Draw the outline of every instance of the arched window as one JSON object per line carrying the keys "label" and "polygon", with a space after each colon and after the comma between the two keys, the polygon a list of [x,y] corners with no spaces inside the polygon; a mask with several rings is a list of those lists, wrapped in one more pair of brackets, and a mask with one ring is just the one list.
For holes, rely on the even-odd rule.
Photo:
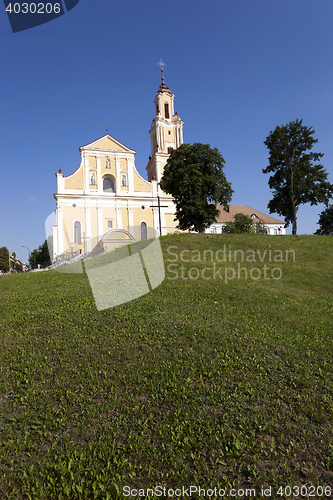
{"label": "arched window", "polygon": [[166,101],[166,103],[164,103],[165,117],[167,119],[169,119],[169,105]]}
{"label": "arched window", "polygon": [[109,177],[105,177],[103,180],[103,192],[114,192],[114,182],[113,178]]}
{"label": "arched window", "polygon": [[126,187],[127,185],[127,179],[126,175],[122,175],[121,180],[122,178],[122,183],[121,185]]}
{"label": "arched window", "polygon": [[74,224],[74,243],[81,243],[81,223],[79,221],[75,221]]}
{"label": "arched window", "polygon": [[140,227],[140,239],[143,240],[147,240],[147,226],[146,222],[141,222]]}
{"label": "arched window", "polygon": [[92,185],[96,185],[96,175],[95,173],[91,173],[90,176],[90,184]]}

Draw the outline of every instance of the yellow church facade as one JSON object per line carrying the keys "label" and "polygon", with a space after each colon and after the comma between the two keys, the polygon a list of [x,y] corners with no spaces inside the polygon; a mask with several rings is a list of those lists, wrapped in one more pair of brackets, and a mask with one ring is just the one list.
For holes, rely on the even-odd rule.
{"label": "yellow church facade", "polygon": [[151,154],[146,168],[148,181],[141,177],[135,166],[135,152],[108,134],[80,148],[81,160],[79,168],[71,175],[65,176],[60,169],[56,176],[57,180],[56,205],[56,224],[52,227],[53,239],[53,260],[68,258],[77,253],[85,254],[96,251],[110,250],[124,243],[147,239],[174,232],[177,224],[174,214],[176,209],[171,196],[164,193],[160,188],[159,183],[163,174],[163,169],[172,150],[179,147],[183,142],[183,122],[174,110],[174,95],[165,84],[162,68],[162,81],[155,98],[155,115],[150,130]]}

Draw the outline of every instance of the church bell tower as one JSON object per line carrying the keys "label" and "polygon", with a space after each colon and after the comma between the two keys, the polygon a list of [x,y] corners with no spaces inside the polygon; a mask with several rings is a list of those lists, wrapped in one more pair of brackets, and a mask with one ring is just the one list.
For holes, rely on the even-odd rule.
{"label": "church bell tower", "polygon": [[149,131],[151,144],[151,154],[146,168],[148,175],[148,181],[155,180],[160,181],[163,174],[163,169],[172,150],[178,148],[183,142],[183,122],[180,118],[177,112],[174,112],[174,95],[169,88],[165,86],[163,67],[164,64],[161,61],[161,82],[154,101],[155,107],[155,116]]}

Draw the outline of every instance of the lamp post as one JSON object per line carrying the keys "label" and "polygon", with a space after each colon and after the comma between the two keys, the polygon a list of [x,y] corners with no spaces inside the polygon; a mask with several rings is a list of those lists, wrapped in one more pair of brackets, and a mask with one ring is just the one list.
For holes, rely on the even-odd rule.
{"label": "lamp post", "polygon": [[30,268],[29,260],[30,256],[30,251],[28,247],[22,245],[22,247],[26,248],[26,250],[27,248],[29,253],[28,254],[28,268]]}
{"label": "lamp post", "polygon": [[9,261],[9,274],[10,272],[10,246],[9,235],[4,231],[0,230],[0,232],[1,232],[7,235],[8,243]]}
{"label": "lamp post", "polygon": [[[148,207],[153,208],[158,208],[159,220],[159,230],[160,236],[162,236],[161,225],[161,208],[168,208],[168,206],[164,206],[160,205],[160,197],[161,196],[157,195],[158,205],[157,207],[153,205]],[[161,183],[158,183],[158,187],[160,184]]]}

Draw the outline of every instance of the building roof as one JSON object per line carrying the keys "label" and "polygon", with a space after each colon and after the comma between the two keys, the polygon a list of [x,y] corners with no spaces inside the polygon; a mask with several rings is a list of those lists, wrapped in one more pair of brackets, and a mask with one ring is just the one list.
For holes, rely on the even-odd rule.
{"label": "building roof", "polygon": [[244,205],[228,205],[227,209],[221,205],[216,205],[216,207],[220,212],[219,216],[217,217],[216,222],[219,223],[234,222],[235,218],[235,214],[240,213],[247,215],[252,218],[255,223],[260,220],[266,224],[284,224],[284,222],[278,219],[274,218],[259,211],[248,206]]}

